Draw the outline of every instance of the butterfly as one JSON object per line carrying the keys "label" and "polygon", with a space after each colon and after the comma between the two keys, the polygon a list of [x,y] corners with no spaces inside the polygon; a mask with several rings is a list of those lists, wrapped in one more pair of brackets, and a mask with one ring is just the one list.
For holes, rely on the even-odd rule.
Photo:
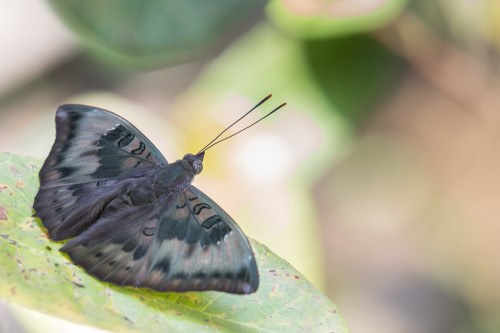
{"label": "butterfly", "polygon": [[59,249],[68,255],[73,262],[100,280],[124,286],[143,287],[159,291],[172,291],[177,292],[214,290],[238,294],[255,293],[259,284],[259,276],[255,258],[248,240],[234,220],[216,203],[192,184],[194,177],[202,171],[204,155],[206,150],[253,125],[285,105],[285,103],[241,131],[215,142],[223,133],[270,97],[270,94],[242,117],[228,127],[196,154],[187,154],[181,159],[169,164],[150,140],[128,121],[109,111],[91,106],[71,104],[60,106],[56,113],[56,139],[39,173],[40,185],[33,207],[52,241],[71,239]]}

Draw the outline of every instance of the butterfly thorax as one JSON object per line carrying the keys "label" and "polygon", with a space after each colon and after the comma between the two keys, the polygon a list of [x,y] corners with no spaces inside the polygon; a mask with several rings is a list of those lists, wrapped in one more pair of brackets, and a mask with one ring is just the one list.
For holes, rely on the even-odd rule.
{"label": "butterfly thorax", "polygon": [[187,154],[181,159],[173,163],[162,166],[158,172],[154,175],[153,186],[155,192],[159,192],[177,190],[183,190],[189,186],[194,179],[195,175],[201,172],[203,167],[202,162],[204,154],[197,155]]}

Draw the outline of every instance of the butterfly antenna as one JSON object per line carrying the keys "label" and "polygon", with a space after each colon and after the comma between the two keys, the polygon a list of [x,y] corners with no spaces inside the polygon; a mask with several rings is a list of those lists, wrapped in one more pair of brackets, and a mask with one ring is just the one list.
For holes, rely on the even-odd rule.
{"label": "butterfly antenna", "polygon": [[197,153],[199,154],[208,149],[209,146],[215,141],[224,133],[233,126],[241,120],[258,107],[266,101],[273,95],[271,94],[270,94],[263,99],[251,109],[238,119],[230,125],[225,129],[211,141],[204,147]]}
{"label": "butterfly antenna", "polygon": [[203,149],[199,152],[205,151],[209,149],[215,145],[230,138],[247,129],[251,127],[269,116],[287,104],[288,103],[283,103],[277,107],[266,115],[259,119],[253,123],[242,129],[231,135],[220,140],[215,142],[208,145]]}

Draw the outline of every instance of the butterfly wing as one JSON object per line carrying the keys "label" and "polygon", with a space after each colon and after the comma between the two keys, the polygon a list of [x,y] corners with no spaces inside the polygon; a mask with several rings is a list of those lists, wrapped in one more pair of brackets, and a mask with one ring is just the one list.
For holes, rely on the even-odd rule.
{"label": "butterfly wing", "polygon": [[58,108],[56,116],[56,138],[50,153],[40,171],[40,188],[34,202],[34,208],[53,240],[60,240],[75,236],[94,222],[105,206],[123,190],[119,179],[126,177],[140,177],[152,171],[158,163],[167,164],[166,160],[157,149],[142,133],[126,120],[106,110],[84,105],[64,105]]}
{"label": "butterfly wing", "polygon": [[[225,212],[211,199],[193,186],[179,192],[171,192],[154,204],[146,204],[118,210],[112,209],[113,203],[106,208],[97,223],[66,244],[61,250],[69,255],[74,262],[99,279],[117,284],[148,288],[160,291],[180,291],[215,290],[241,294],[251,293],[257,290],[259,279],[256,263],[250,244],[241,230],[229,215]],[[121,208],[125,205],[117,203]],[[116,224],[124,227],[116,228]]]}

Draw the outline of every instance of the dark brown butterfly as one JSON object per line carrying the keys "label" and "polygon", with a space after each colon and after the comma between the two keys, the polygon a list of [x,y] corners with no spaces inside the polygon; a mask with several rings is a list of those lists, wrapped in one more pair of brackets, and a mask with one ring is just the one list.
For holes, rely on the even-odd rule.
{"label": "dark brown butterfly", "polygon": [[[160,291],[194,291],[215,290],[240,294],[256,292],[259,282],[258,271],[251,247],[246,237],[231,217],[211,199],[191,184],[195,176],[202,171],[205,150],[233,135],[215,142],[227,129],[196,154],[188,154],[174,163],[169,163],[149,140],[128,121],[109,111],[85,105],[64,105],[58,108],[56,116],[56,138],[49,155],[39,173],[40,187],[34,202],[34,208],[53,241],[71,238],[60,250],[68,254],[72,261],[100,280],[122,285],[145,287]],[[271,96],[269,96],[227,128],[232,126]],[[277,108],[245,129],[266,117],[284,105]]]}

